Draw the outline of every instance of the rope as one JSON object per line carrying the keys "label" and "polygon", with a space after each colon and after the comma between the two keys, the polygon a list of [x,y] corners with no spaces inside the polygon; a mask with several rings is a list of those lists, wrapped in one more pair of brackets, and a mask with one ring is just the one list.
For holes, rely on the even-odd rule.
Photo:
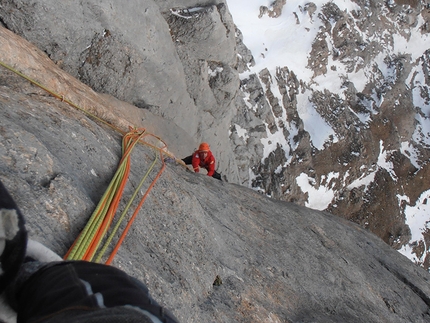
{"label": "rope", "polygon": [[83,260],[92,261],[94,255],[97,250],[111,223],[119,205],[130,171],[130,155],[137,142],[145,136],[145,129],[131,131],[123,137],[123,144],[122,149],[123,155],[117,170],[112,180],[90,219],[75,243],[67,254],[65,259],[72,260]]}
{"label": "rope", "polygon": [[117,222],[111,233],[105,243],[101,250],[98,254],[96,258],[95,262],[100,262],[100,261],[109,245],[124,219],[126,214],[135,198],[149,174],[152,170],[156,163],[158,159],[158,155],[156,155],[156,157],[148,170],[135,190],[127,205],[126,205]]}
{"label": "rope", "polygon": [[56,98],[64,102],[77,109],[96,120],[112,128],[116,131],[124,135],[126,131],[124,131],[110,123],[104,120],[84,109],[80,107],[71,101],[64,97],[64,95],[61,95],[50,89],[40,83],[20,72],[12,67],[1,61],[0,60],[0,65],[18,75],[25,79],[34,85],[42,89]]}
{"label": "rope", "polygon": [[[106,190],[84,229],[72,245],[64,257],[64,259],[71,260],[83,260],[92,261],[94,256],[98,249],[103,238],[112,222],[120,201],[130,173],[130,154],[137,143],[146,145],[159,152],[145,175],[142,179],[122,213],[113,230],[95,259],[96,262],[100,262],[108,246],[113,238],[141,187],[158,160],[160,158],[162,166],[154,179],[144,194],[119,239],[107,261],[106,264],[111,264],[137,215],[153,187],[160,177],[166,166],[164,161],[163,154],[176,158],[167,152],[167,146],[162,139],[152,134],[147,134],[145,129],[137,129],[131,130],[127,133],[119,128],[80,107],[64,97],[6,64],[0,61],[0,65],[18,75],[47,92],[56,98],[79,110],[94,119],[110,127],[123,135],[122,146],[122,156],[117,170],[111,182]],[[147,136],[151,136],[162,143],[162,147],[157,147],[142,139]]]}
{"label": "rope", "polygon": [[[130,170],[130,155],[138,140],[144,136],[144,130],[140,133],[129,133],[123,138],[123,155],[122,159],[120,163],[121,173],[122,174],[120,183],[116,185],[117,189],[113,200],[107,213],[104,217],[103,221],[96,235],[93,239],[93,241],[85,256],[84,260],[91,261],[100,244],[102,239],[105,235],[109,226],[112,222],[114,216],[116,212],[125,187],[127,181],[129,176]],[[126,146],[126,151],[124,148]]]}
{"label": "rope", "polygon": [[[62,102],[64,102],[75,108],[90,117],[105,125],[106,125],[122,135],[126,135],[126,132],[96,115],[81,107],[72,102],[72,101],[65,98],[64,95],[61,95],[50,89],[33,79],[22,73],[12,67],[1,61],[0,60],[0,65],[25,79],[34,85],[44,90]],[[164,150],[163,154],[172,158],[181,165],[188,169],[187,165],[180,159],[177,159],[174,155],[167,151],[167,146],[161,138],[151,134],[155,138],[163,143],[163,147],[157,147],[146,142],[139,142],[154,149],[159,150]]]}
{"label": "rope", "polygon": [[160,177],[164,170],[166,166],[163,157],[161,150],[160,152],[160,157],[162,162],[162,166],[158,173],[143,196],[140,202],[132,216],[129,221],[127,225],[119,239],[110,256],[106,262],[108,265],[112,262],[114,257],[118,251],[129,230],[137,215],[139,211],[153,187]]}

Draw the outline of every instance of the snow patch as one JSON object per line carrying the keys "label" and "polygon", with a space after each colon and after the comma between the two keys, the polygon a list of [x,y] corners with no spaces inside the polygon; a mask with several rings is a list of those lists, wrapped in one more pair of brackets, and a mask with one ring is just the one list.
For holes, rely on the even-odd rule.
{"label": "snow patch", "polygon": [[403,142],[401,143],[400,152],[408,158],[412,164],[413,165],[418,169],[420,169],[420,166],[418,162],[419,160],[419,153],[417,149],[412,146],[409,142]]}
{"label": "snow patch", "polygon": [[221,67],[216,67],[213,71],[209,66],[208,71],[208,75],[212,77],[215,77],[217,74],[222,72],[223,70],[223,68]]}
{"label": "snow patch", "polygon": [[391,178],[396,182],[398,178],[394,171],[394,166],[392,162],[388,160],[389,158],[388,152],[392,152],[384,149],[383,142],[384,141],[380,140],[380,153],[378,157],[378,160],[377,165],[381,168],[385,169],[390,174]]}
{"label": "snow patch", "polygon": [[[270,71],[273,76],[277,66],[289,66],[299,78],[309,83],[313,75],[313,71],[307,67],[309,54],[313,43],[322,25],[321,20],[317,18],[327,0],[316,0],[312,2],[318,7],[311,17],[308,11],[304,10],[309,1],[299,0],[289,0],[283,8],[281,16],[272,19],[266,15],[259,18],[261,6],[270,7],[272,1],[262,0],[248,0],[245,6],[242,0],[226,0],[236,26],[242,31],[244,44],[248,47],[254,56],[255,64],[249,71],[242,74],[241,78],[247,78],[250,74],[257,73],[266,68]],[[340,10],[348,12],[360,9],[359,5],[351,1],[345,0],[336,3]],[[332,83],[326,83],[328,87]]]}
{"label": "snow patch", "polygon": [[236,131],[237,135],[242,138],[245,142],[248,140],[249,136],[247,130],[241,127],[239,126],[241,125],[235,124],[234,124]]}
{"label": "snow patch", "polygon": [[170,9],[171,14],[185,19],[190,19],[197,16],[200,11],[204,11],[206,9],[202,7],[193,7],[195,8],[179,9]]}
{"label": "snow patch", "polygon": [[307,90],[306,92],[297,96],[297,110],[300,117],[304,124],[304,128],[310,135],[312,143],[314,147],[320,150],[324,148],[324,144],[329,141],[335,142],[339,141],[334,131],[327,123],[323,118],[316,110],[314,106],[309,100],[310,93]]}
{"label": "snow patch", "polygon": [[368,187],[374,180],[376,172],[372,172],[366,175],[363,174],[359,179],[357,179],[347,186],[347,189],[351,190],[355,188],[359,188],[363,186],[364,186],[364,192],[366,192],[368,188]]}
{"label": "snow patch", "polygon": [[[409,227],[411,231],[411,238],[410,243],[404,246],[399,251],[404,255],[413,261],[416,262],[422,263],[426,254],[425,252],[420,259],[413,251],[413,246],[418,244],[420,242],[424,243],[426,251],[428,250],[428,246],[426,246],[423,238],[423,234],[425,231],[430,229],[430,189],[422,193],[414,205],[407,205],[404,212],[406,219],[406,223]],[[398,196],[399,202],[400,204],[403,201],[409,202],[408,198],[404,196]]]}
{"label": "snow patch", "polygon": [[290,148],[286,139],[283,134],[283,132],[279,130],[272,134],[270,131],[267,123],[265,123],[267,138],[263,138],[260,140],[264,147],[263,150],[264,150],[263,155],[262,161],[264,161],[269,155],[271,153],[277,149],[278,145],[284,150],[285,154],[285,155],[288,159]]}
{"label": "snow patch", "polygon": [[[301,173],[296,179],[297,184],[303,192],[308,194],[308,200],[305,204],[305,206],[314,209],[318,210],[322,210],[326,209],[333,199],[335,195],[333,190],[324,185],[320,185],[316,188],[317,184],[315,179],[311,177],[304,173]],[[328,176],[329,179],[334,178],[340,175],[330,174]],[[327,180],[328,184],[331,180]]]}

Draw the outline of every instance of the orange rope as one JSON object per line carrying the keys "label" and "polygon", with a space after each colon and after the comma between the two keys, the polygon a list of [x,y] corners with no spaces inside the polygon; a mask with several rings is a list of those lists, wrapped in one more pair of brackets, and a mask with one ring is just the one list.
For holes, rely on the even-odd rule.
{"label": "orange rope", "polygon": [[[110,225],[116,212],[126,184],[128,180],[128,178],[130,171],[130,161],[128,158],[126,167],[126,171],[123,179],[116,195],[100,229],[98,233],[92,242],[90,247],[85,256],[83,260],[91,261],[99,246],[101,241],[106,233],[107,229]],[[137,214],[144,202],[147,196],[165,168],[164,159],[162,158],[163,165],[161,170],[146,192],[144,196],[135,211],[133,215],[134,219],[129,221],[132,223]],[[117,244],[117,248],[115,254],[119,248],[127,233],[129,228],[128,224],[125,230],[124,230],[119,242]],[[127,133],[127,137],[126,141],[128,146],[129,141],[133,139]],[[142,136],[140,136],[139,141],[145,137],[151,134],[145,134]],[[131,150],[132,146],[127,149],[127,152]],[[156,138],[161,141],[158,137],[151,135]],[[161,150],[160,151],[160,155],[162,155]],[[166,147],[165,143],[162,144]]]}
{"label": "orange rope", "polygon": [[[126,134],[123,138],[123,155],[119,165],[125,162],[123,174],[121,176],[115,176],[115,181],[121,180],[119,183],[111,183],[100,204],[96,211],[85,228],[86,232],[92,233],[88,238],[80,239],[81,233],[66,254],[65,259],[67,259],[71,251],[75,246],[78,240],[80,247],[76,250],[84,250],[76,253],[77,256],[72,255],[70,259],[80,259],[93,262],[93,258],[106,234],[112,222],[119,205],[122,196],[130,173],[130,154],[135,144],[139,142],[157,149],[160,155],[162,166],[155,178],[149,186],[135,210],[126,227],[122,233],[112,253],[105,264],[110,264],[113,260],[137,215],[153,187],[160,177],[166,166],[163,157],[164,149],[168,147],[160,138],[151,134],[144,133],[144,131],[135,129]],[[148,136],[151,136],[162,143],[162,147],[155,147],[143,139]],[[107,204],[109,206],[107,210],[103,211]],[[127,212],[128,205],[123,213]]]}
{"label": "orange rope", "polygon": [[[126,163],[126,169],[122,179],[121,183],[115,196],[104,219],[99,231],[91,243],[83,259],[84,260],[91,261],[101,242],[108,228],[112,222],[119,205],[126,183],[127,183],[130,171],[130,160],[131,159],[127,158]],[[125,135],[123,140],[124,142],[123,146],[127,147],[126,151],[121,159],[120,163],[124,162],[124,158],[129,157],[131,150],[134,147],[129,143],[136,137],[136,133],[129,133]],[[141,138],[144,136],[140,136]]]}
{"label": "orange rope", "polygon": [[142,206],[153,187],[160,177],[164,170],[166,165],[165,164],[162,151],[160,149],[160,158],[162,162],[162,166],[160,170],[153,181],[152,182],[143,196],[139,204],[136,208],[126,227],[120,237],[117,243],[108,259],[105,263],[105,264],[110,265],[118,251],[129,230],[137,215],[141,207]]}
{"label": "orange rope", "polygon": [[101,241],[103,238],[106,232],[113,220],[115,214],[118,208],[125,186],[127,182],[130,171],[130,160],[128,159],[126,164],[126,168],[125,173],[117,192],[115,195],[101,226],[96,235],[93,239],[83,259],[84,260],[91,261],[99,246]]}

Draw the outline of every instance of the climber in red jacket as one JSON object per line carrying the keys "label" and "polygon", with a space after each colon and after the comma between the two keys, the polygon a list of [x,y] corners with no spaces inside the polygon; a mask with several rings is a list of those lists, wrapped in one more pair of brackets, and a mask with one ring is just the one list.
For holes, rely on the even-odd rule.
{"label": "climber in red jacket", "polygon": [[207,175],[217,179],[221,180],[221,176],[215,169],[215,158],[212,153],[208,144],[204,142],[200,144],[198,151],[197,150],[191,155],[181,160],[187,165],[191,165],[196,173],[198,173],[200,168],[205,168],[207,171]]}

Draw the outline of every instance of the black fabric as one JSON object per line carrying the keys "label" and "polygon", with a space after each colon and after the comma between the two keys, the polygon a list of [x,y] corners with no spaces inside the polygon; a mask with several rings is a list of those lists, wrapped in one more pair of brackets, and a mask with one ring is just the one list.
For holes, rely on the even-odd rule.
{"label": "black fabric", "polygon": [[[126,318],[130,310],[123,306],[131,306],[147,311],[158,318],[162,323],[178,323],[173,315],[160,306],[151,298],[145,285],[120,270],[110,266],[83,261],[64,262],[52,263],[40,269],[27,280],[17,292],[18,316],[17,323],[38,322],[63,322],[64,313],[71,317],[81,317],[77,321],[70,320],[66,322],[93,322],[96,317],[106,317],[111,310],[105,312],[106,308],[118,307],[118,319],[124,315]],[[140,315],[143,322],[149,318],[145,315],[133,310],[132,316]],[[117,320],[116,322],[130,322],[127,320]],[[83,320],[86,315],[92,320]]]}
{"label": "black fabric", "polygon": [[188,156],[182,159],[183,162],[187,165],[191,165],[192,163],[192,155]]}
{"label": "black fabric", "polygon": [[114,307],[116,308],[96,309],[89,309],[85,310],[77,309],[62,312],[52,317],[43,318],[43,321],[32,321],[32,323],[90,323],[119,323],[117,322],[126,323],[153,323],[153,321],[143,314],[131,308],[121,307]]}
{"label": "black fabric", "polygon": [[[2,271],[0,278],[0,294],[4,291],[9,283],[15,278],[24,259],[26,250],[27,240],[27,233],[25,229],[25,223],[23,215],[6,189],[0,180],[0,210],[4,209],[7,210],[15,210],[18,217],[18,226],[19,230],[12,240],[5,240],[5,246],[2,253],[0,249],[0,263]],[[0,225],[2,225],[1,221]]]}
{"label": "black fabric", "polygon": [[213,175],[211,176],[214,178],[219,180],[223,180],[221,178],[221,174],[219,174],[219,173],[215,171]]}
{"label": "black fabric", "polygon": [[9,284],[6,290],[6,294],[7,300],[12,309],[16,311],[18,310],[17,297],[17,292],[28,279],[36,272],[42,267],[46,266],[46,263],[35,261],[34,260],[26,262],[29,258],[25,257],[24,264],[20,267],[19,272],[13,283]]}

